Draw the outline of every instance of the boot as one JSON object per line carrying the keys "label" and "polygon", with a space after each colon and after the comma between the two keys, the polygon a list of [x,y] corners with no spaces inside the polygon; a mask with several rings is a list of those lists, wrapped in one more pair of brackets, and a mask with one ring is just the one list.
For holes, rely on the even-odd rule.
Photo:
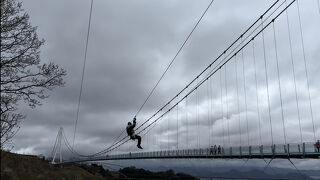
{"label": "boot", "polygon": [[143,149],[139,143],[137,146],[139,149]]}

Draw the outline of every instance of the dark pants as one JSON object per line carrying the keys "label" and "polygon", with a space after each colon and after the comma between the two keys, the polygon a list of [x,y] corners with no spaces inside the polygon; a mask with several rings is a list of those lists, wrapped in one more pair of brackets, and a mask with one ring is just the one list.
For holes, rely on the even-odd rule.
{"label": "dark pants", "polygon": [[133,140],[138,139],[138,146],[142,145],[141,144],[141,137],[138,135],[133,135],[129,137]]}

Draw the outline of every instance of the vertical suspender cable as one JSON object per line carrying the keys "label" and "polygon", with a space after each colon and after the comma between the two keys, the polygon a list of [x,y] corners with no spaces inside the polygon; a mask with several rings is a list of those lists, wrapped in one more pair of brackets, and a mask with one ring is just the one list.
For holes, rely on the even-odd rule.
{"label": "vertical suspender cable", "polygon": [[199,89],[196,89],[196,110],[197,126],[197,145],[199,149],[200,147],[200,138],[199,123]]}
{"label": "vertical suspender cable", "polygon": [[248,118],[247,111],[247,101],[246,86],[245,70],[245,62],[244,57],[243,50],[241,50],[242,65],[243,79],[244,96],[245,108],[246,125],[247,131],[247,138],[248,146],[250,145],[249,132]]}
{"label": "vertical suspender cable", "polygon": [[229,109],[228,104],[228,96],[227,81],[227,65],[225,65],[225,87],[226,99],[225,97],[226,101],[226,114],[227,126],[228,130],[227,128],[228,138],[228,144],[230,147],[230,138],[229,123],[229,119],[228,115],[229,117],[228,107]]}
{"label": "vertical suspender cable", "polygon": [[295,89],[295,93],[296,105],[298,117],[299,124],[300,136],[300,141],[302,144],[302,134],[300,115],[300,111],[298,99],[296,83],[295,67],[294,65],[293,54],[292,43],[291,36],[290,25],[288,13],[288,10],[286,10],[287,26],[288,30],[289,44],[290,50],[291,62],[293,73],[294,85]]}
{"label": "vertical suspender cable", "polygon": [[[301,23],[300,10],[299,5],[299,1],[297,0],[298,18],[299,22],[300,32],[302,47],[303,56],[305,71],[306,80],[307,84],[308,95],[309,101],[310,112],[313,128],[314,142],[316,141],[315,130],[314,120],[312,106],[311,97],[310,93],[309,80],[307,66],[305,52],[304,42],[303,37],[302,27]],[[319,1],[318,2],[319,4]]]}
{"label": "vertical suspender cable", "polygon": [[222,114],[221,118],[222,122],[221,121],[222,125],[222,127],[223,139],[222,137],[223,142],[223,146],[225,145],[224,140],[224,120],[223,105],[223,96],[222,83],[222,79],[221,66],[220,68],[220,72],[219,70],[220,78],[220,89],[221,103],[221,116]]}
{"label": "vertical suspender cable", "polygon": [[185,98],[186,110],[186,146],[188,150],[189,145],[188,136],[188,129],[189,131],[188,124],[188,106],[187,97]]}
{"label": "vertical suspender cable", "polygon": [[258,88],[257,77],[256,66],[255,49],[254,40],[252,40],[253,58],[254,67],[254,71],[255,77],[254,75],[255,81],[256,97],[257,114],[258,116],[259,134],[260,144],[261,146],[262,144],[261,127],[261,118],[260,114],[259,101]]}
{"label": "vertical suspender cable", "polygon": [[211,140],[211,144],[213,144],[213,94],[212,90],[213,92],[212,85],[212,78],[210,78],[210,105],[211,103],[210,110],[211,114],[210,119],[210,132]]}
{"label": "vertical suspender cable", "polygon": [[277,70],[278,83],[280,99],[281,110],[281,114],[283,126],[284,143],[287,144],[286,133],[284,117],[283,108],[282,93],[281,89],[281,85],[279,69],[279,64],[278,57],[277,46],[276,35],[274,23],[273,21],[273,26],[274,42],[275,50]]}
{"label": "vertical suspender cable", "polygon": [[177,115],[176,113],[177,117],[176,120],[177,120],[176,124],[177,126],[177,130],[176,128],[177,132],[176,138],[177,140],[177,149],[179,149],[179,141],[178,137],[179,131],[179,123],[178,125],[179,117],[179,107],[178,109],[179,105],[178,103],[177,105],[177,109],[176,107],[177,111]]}
{"label": "vertical suspender cable", "polygon": [[210,147],[211,137],[211,130],[210,125],[211,127],[210,120],[210,100],[209,91],[210,81],[207,81],[207,105],[208,111],[207,115],[208,127],[208,133],[209,131],[208,140],[208,147]]}
{"label": "vertical suspender cable", "polygon": [[237,66],[238,62],[236,54],[235,57],[235,67],[236,81],[237,99],[237,105],[238,121],[240,135],[239,137],[240,143],[240,147],[242,144],[242,138],[241,125],[240,112],[239,97],[239,92],[238,77],[238,64]]}
{"label": "vertical suspender cable", "polygon": [[90,32],[91,18],[92,14],[93,0],[91,0],[91,3],[89,17],[87,33],[86,40],[85,50],[84,57],[82,73],[81,80],[80,91],[78,101],[78,103],[76,117],[74,131],[73,140],[72,149],[74,148],[75,136],[76,134],[77,124],[79,117],[79,112],[80,108],[81,100],[83,85],[85,70],[86,62],[87,58],[87,54],[88,44]]}
{"label": "vertical suspender cable", "polygon": [[[265,44],[264,31],[262,31],[263,47],[264,63],[265,75],[267,90],[268,105],[269,119],[270,125],[271,137],[271,141],[272,145],[274,144],[273,137],[272,123],[271,114],[270,105],[269,88],[268,79],[267,64],[266,59]],[[263,22],[261,17],[261,23],[263,29]]]}

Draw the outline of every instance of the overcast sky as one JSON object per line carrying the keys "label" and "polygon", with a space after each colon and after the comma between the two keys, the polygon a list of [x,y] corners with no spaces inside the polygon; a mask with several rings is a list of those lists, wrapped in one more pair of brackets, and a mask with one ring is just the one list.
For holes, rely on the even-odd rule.
{"label": "overcast sky", "polygon": [[[183,0],[134,1],[124,0],[94,0],[87,60],[75,145],[77,151],[84,154],[96,152],[110,145],[133,117],[209,3],[208,0],[195,1]],[[269,95],[266,85],[262,35],[254,39],[255,51],[251,43],[240,53],[189,97],[179,105],[178,111],[175,109],[159,122],[143,139],[144,150],[177,149],[177,118],[178,116],[179,148],[207,147],[213,144],[237,146],[241,144],[246,145],[271,144],[269,103],[274,144],[284,143],[281,105],[272,24],[264,31]],[[42,62],[53,62],[64,68],[67,72],[65,87],[54,89],[49,98],[43,101],[43,105],[34,109],[22,105],[20,110],[28,116],[21,124],[21,129],[14,138],[15,152],[50,155],[59,127],[63,127],[66,137],[72,142],[80,85],[90,5],[91,0],[54,0],[24,0],[23,7],[29,15],[32,25],[38,27],[38,36],[47,40],[41,51]],[[320,49],[320,12],[317,5],[317,0],[299,1],[311,101],[314,123],[312,123],[308,90],[296,3],[291,6],[288,11],[290,35],[292,44],[294,72],[292,64],[286,15],[284,12],[275,23],[275,27],[280,76],[282,103],[287,139],[287,143],[300,143],[299,116],[300,118],[302,141],[307,142],[314,142],[313,124],[316,138],[320,138],[320,71],[319,55]],[[183,88],[223,51],[273,3],[273,1],[225,0],[215,0],[212,5],[187,43],[137,118],[138,124],[143,122]],[[135,151],[135,142],[130,142],[121,151]],[[315,161],[302,161],[300,165],[315,164]],[[265,24],[271,20],[267,19]]]}

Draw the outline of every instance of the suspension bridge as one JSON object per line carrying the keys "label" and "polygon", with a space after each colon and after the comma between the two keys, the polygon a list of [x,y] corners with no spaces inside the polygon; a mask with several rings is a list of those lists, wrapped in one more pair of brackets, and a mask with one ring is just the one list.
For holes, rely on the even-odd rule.
{"label": "suspension bridge", "polygon": [[[308,55],[310,46],[309,40],[319,44],[320,8],[316,2],[310,1],[304,3],[313,3],[318,16],[310,19],[312,26],[305,31],[303,14],[298,0],[277,0],[261,14],[257,16],[256,20],[244,31],[206,67],[180,91],[149,117],[138,117],[138,126],[135,130],[137,134],[141,135],[143,150],[136,149],[136,143],[125,134],[125,130],[106,148],[98,152],[90,154],[80,154],[74,148],[74,142],[70,143],[61,127],[60,127],[52,152],[52,163],[57,164],[74,163],[91,161],[114,160],[147,159],[190,159],[194,158],[209,159],[219,158],[224,159],[262,159],[266,158],[277,159],[303,158],[308,159],[320,159],[320,153],[317,147],[320,131],[320,124],[319,103],[314,101],[315,95],[319,95],[319,83],[315,83],[313,75],[310,71],[312,63],[319,63],[316,59],[319,55]],[[147,98],[136,115],[136,117],[193,32],[213,2],[209,5]],[[71,153],[70,159],[63,159],[63,152]],[[88,34],[90,27],[91,13],[90,11]],[[80,89],[79,106],[81,96]]]}

